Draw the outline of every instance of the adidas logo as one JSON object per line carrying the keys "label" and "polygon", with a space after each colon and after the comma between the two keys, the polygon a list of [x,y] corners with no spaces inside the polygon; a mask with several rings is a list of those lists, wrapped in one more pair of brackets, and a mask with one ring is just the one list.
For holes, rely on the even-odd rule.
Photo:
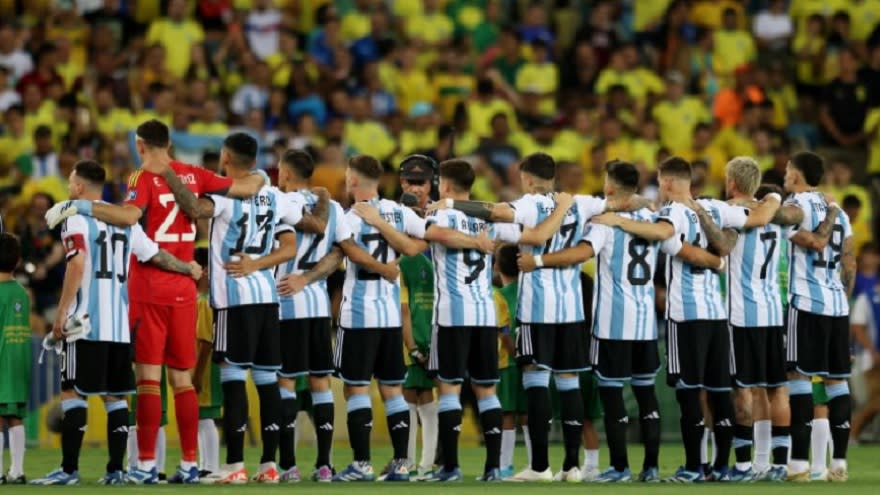
{"label": "adidas logo", "polygon": [[289,422],[286,426],[287,429],[295,429],[296,427],[296,421]]}
{"label": "adidas logo", "polygon": [[582,422],[575,420],[567,420],[563,422],[564,425],[575,426],[582,426]]}
{"label": "adidas logo", "polygon": [[237,429],[236,428],[236,432],[241,433],[245,432],[247,428],[247,426],[245,425],[243,425]]}
{"label": "adidas logo", "polygon": [[652,412],[642,418],[643,420],[658,419],[659,421],[660,417],[658,411],[652,411]]}
{"label": "adidas logo", "polygon": [[113,430],[113,433],[127,433],[129,432],[129,428],[128,427],[123,425],[124,426],[120,426]]}
{"label": "adidas logo", "polygon": [[399,429],[409,428],[408,422],[402,421],[392,426],[391,431],[395,431]]}
{"label": "adidas logo", "polygon": [[839,425],[835,425],[834,427],[838,429],[850,429],[851,427],[850,423],[849,421],[845,421],[845,422]]}
{"label": "adidas logo", "polygon": [[324,423],[317,428],[324,431],[333,431],[333,425],[330,423]]}
{"label": "adidas logo", "polygon": [[725,419],[721,421],[716,423],[716,426],[723,427],[731,427],[733,426],[730,420],[729,419]]}
{"label": "adidas logo", "polygon": [[625,416],[618,419],[618,423],[627,424],[629,423],[629,417],[627,416]]}
{"label": "adidas logo", "polygon": [[453,427],[453,430],[457,432],[461,432],[461,426],[460,424]]}
{"label": "adidas logo", "polygon": [[371,421],[364,425],[365,428],[372,428],[373,426],[373,422]]}
{"label": "adidas logo", "polygon": [[81,426],[78,430],[82,432],[85,432],[87,430],[87,426],[85,425],[83,426]]}
{"label": "adidas logo", "polygon": [[280,426],[274,423],[273,423],[263,427],[263,431],[280,431]]}
{"label": "adidas logo", "polygon": [[489,430],[484,432],[484,435],[497,435],[501,434],[501,430],[496,427],[493,427],[493,428]]}

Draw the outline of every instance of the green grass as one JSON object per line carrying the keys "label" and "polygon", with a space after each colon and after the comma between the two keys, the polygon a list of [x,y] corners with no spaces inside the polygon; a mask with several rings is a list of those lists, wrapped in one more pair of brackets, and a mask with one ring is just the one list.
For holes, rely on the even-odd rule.
{"label": "green grass", "polygon": [[[579,485],[559,484],[545,485],[523,484],[483,484],[473,481],[482,469],[483,450],[479,448],[464,448],[461,452],[461,461],[466,477],[463,483],[445,485],[421,483],[397,484],[317,484],[306,481],[293,486],[286,485],[204,486],[183,487],[163,485],[154,487],[102,487],[94,483],[104,471],[105,451],[93,448],[84,450],[81,465],[82,485],[71,487],[23,487],[3,486],[0,491],[2,495],[19,493],[36,494],[50,493],[57,494],[68,489],[81,493],[94,490],[118,493],[146,494],[153,493],[172,493],[194,490],[210,495],[281,493],[353,493],[369,495],[386,495],[390,493],[447,494],[518,493],[574,492],[619,493],[635,494],[639,491],[662,495],[677,495],[684,491],[739,495],[746,493],[759,494],[764,493],[802,495],[813,493],[827,493],[830,489],[844,494],[876,494],[880,483],[880,463],[880,446],[861,446],[850,449],[850,481],[844,485],[831,485],[827,483],[795,484],[703,484],[696,486],[669,485],[661,484],[647,486],[635,483],[627,485]],[[60,451],[51,449],[30,449],[25,460],[27,473],[31,478],[41,476],[55,468],[60,460]],[[661,450],[661,476],[670,475],[684,457],[681,447],[675,444],[664,444]],[[302,448],[298,454],[301,468],[307,476],[315,452],[311,449]],[[377,469],[390,457],[390,449],[386,447],[374,448],[373,456]],[[350,458],[350,451],[340,444],[333,450],[336,461],[341,468]],[[558,469],[561,455],[561,445],[552,445],[551,456],[554,467]],[[642,460],[639,448],[632,448],[629,453],[632,464],[637,468]],[[246,459],[257,459],[260,451],[250,448],[246,453]],[[518,466],[524,462],[524,451],[520,447],[517,451]],[[169,466],[176,462],[177,452],[169,452]],[[603,467],[607,462],[607,450],[601,451]]]}

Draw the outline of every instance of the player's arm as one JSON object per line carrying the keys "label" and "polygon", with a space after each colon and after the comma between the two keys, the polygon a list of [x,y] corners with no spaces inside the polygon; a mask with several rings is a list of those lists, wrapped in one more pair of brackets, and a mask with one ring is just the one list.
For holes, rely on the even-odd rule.
{"label": "player's arm", "polygon": [[367,271],[378,274],[390,282],[392,282],[399,277],[399,258],[390,263],[381,263],[358,245],[353,239],[347,239],[337,244],[349,261],[358,265]]}
{"label": "player's arm", "polygon": [[779,208],[772,218],[772,223],[783,226],[798,225],[803,221],[804,216],[804,212],[797,204],[785,204]]}
{"label": "player's arm", "polygon": [[84,276],[85,258],[84,246],[75,253],[68,257],[62,288],[60,299],[56,310],[56,314],[52,329],[53,336],[56,340],[60,340],[64,338],[64,326],[71,306],[75,301]]}
{"label": "player's arm", "polygon": [[726,265],[724,258],[716,255],[702,248],[685,243],[683,243],[681,248],[675,256],[693,266],[709,268],[713,270],[720,271],[724,269]]}
{"label": "player's arm", "polygon": [[613,212],[636,211],[643,208],[654,209],[655,206],[653,202],[647,198],[636,194],[631,195],[631,196],[623,198],[607,198],[605,205],[605,212]]}
{"label": "player's arm", "polygon": [[266,173],[261,170],[258,170],[245,177],[238,179],[234,179],[231,185],[225,194],[221,191],[216,191],[217,194],[222,194],[228,196],[238,198],[247,198],[256,195],[263,186],[271,183]]}
{"label": "player's arm", "polygon": [[607,213],[592,217],[591,222],[612,227],[617,227],[626,232],[638,237],[651,241],[664,241],[675,235],[675,228],[671,223],[665,220],[661,220],[656,222],[640,221],[634,220],[612,213]]}
{"label": "player's arm", "polygon": [[853,238],[851,236],[844,239],[841,254],[841,280],[846,290],[847,293],[851,298],[854,287],[856,275],[857,262],[853,244]]}
{"label": "player's arm", "polygon": [[415,340],[412,329],[412,317],[409,305],[409,290],[404,280],[401,280],[401,288],[400,292],[401,310],[402,336],[409,356],[413,363],[423,366],[427,364],[428,358],[419,348]]}
{"label": "player's arm", "polygon": [[363,219],[363,221],[377,229],[382,236],[396,252],[409,256],[413,256],[423,252],[428,248],[428,244],[423,240],[414,238],[405,233],[398,230],[382,218],[377,209],[368,203],[362,202],[352,206],[352,210]]}
{"label": "player's arm", "polygon": [[556,207],[551,215],[543,221],[534,227],[525,227],[522,232],[519,241],[520,244],[537,246],[542,245],[548,241],[560,228],[568,211],[574,204],[574,197],[568,194],[561,193],[555,196],[557,203]]}
{"label": "player's arm", "polygon": [[201,199],[186,186],[183,183],[172,168],[168,167],[162,171],[162,175],[173,195],[178,206],[186,215],[192,219],[212,218],[214,211],[214,204],[209,200],[202,198]]}
{"label": "player's arm", "polygon": [[687,205],[696,213],[699,219],[702,229],[706,235],[709,246],[712,246],[720,255],[725,256],[731,252],[736,245],[737,237],[737,232],[731,229],[725,229],[718,225],[701,205],[695,201],[690,201]]}
{"label": "player's arm", "polygon": [[200,279],[203,271],[201,266],[194,262],[187,263],[179,259],[164,249],[161,249],[148,261],[152,264],[167,271],[184,274],[190,276],[195,280]]}
{"label": "player's arm", "polygon": [[526,272],[530,272],[542,267],[555,267],[579,265],[585,262],[594,256],[594,250],[592,245],[588,242],[579,242],[576,246],[570,247],[559,251],[537,256],[527,253],[519,253],[517,262],[521,271]]}
{"label": "player's arm", "polygon": [[494,241],[488,237],[486,231],[482,231],[478,236],[471,236],[447,227],[442,227],[436,224],[428,225],[428,227],[425,232],[424,240],[441,244],[452,249],[470,249],[479,250],[485,253],[491,253],[494,248]]}
{"label": "player's arm", "polygon": [[789,240],[796,245],[808,249],[816,251],[821,251],[825,249],[830,239],[836,220],[840,213],[840,208],[836,205],[832,205],[829,209],[825,217],[818,227],[812,233],[804,229],[799,229]]}
{"label": "player's arm", "polygon": [[310,214],[303,211],[302,219],[295,225],[298,231],[320,234],[324,234],[327,227],[327,221],[329,217],[330,205],[330,196],[328,191],[324,188],[313,188],[312,191],[318,198]]}
{"label": "player's arm", "polygon": [[304,273],[300,274],[291,274],[282,280],[278,282],[277,286],[279,295],[294,295],[302,290],[305,286],[310,284],[319,280],[325,279],[336,270],[338,269],[343,259],[342,249],[335,245],[334,248],[313,267]]}
{"label": "player's arm", "polygon": [[459,200],[445,199],[428,206],[427,211],[430,212],[443,207],[455,209],[473,217],[481,219],[485,221],[513,223],[515,216],[515,210],[508,203],[496,203],[466,200]]}
{"label": "player's arm", "polygon": [[54,228],[67,218],[78,213],[84,215],[93,217],[108,224],[123,227],[135,225],[140,219],[144,211],[137,206],[130,204],[116,205],[105,203],[93,202],[89,200],[71,200],[57,203],[45,213],[45,218],[50,229]]}
{"label": "player's arm", "polygon": [[277,238],[280,244],[267,255],[255,259],[250,257],[248,254],[239,252],[233,255],[238,257],[238,261],[230,261],[224,265],[225,270],[234,278],[246,276],[257,271],[269,269],[295,258],[297,251],[296,234],[290,231],[286,231],[279,234]]}
{"label": "player's arm", "polygon": [[773,220],[781,206],[781,198],[777,193],[766,194],[766,196],[763,200],[749,207],[750,210],[744,226],[746,228],[752,228],[766,225]]}

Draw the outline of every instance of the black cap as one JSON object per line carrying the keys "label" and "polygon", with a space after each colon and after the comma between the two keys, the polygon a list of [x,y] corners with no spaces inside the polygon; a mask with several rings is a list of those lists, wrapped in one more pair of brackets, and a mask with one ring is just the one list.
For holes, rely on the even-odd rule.
{"label": "black cap", "polygon": [[423,155],[410,155],[401,162],[400,169],[400,177],[409,181],[429,181],[433,179],[434,172],[433,161],[431,158]]}

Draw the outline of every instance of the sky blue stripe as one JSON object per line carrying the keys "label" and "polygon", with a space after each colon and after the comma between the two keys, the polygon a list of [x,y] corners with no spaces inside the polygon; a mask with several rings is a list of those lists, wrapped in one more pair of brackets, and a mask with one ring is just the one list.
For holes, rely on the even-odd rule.
{"label": "sky blue stripe", "polygon": [[741,269],[741,285],[745,322],[745,327],[754,327],[759,326],[758,321],[758,307],[754,292],[752,289],[753,275],[755,260],[755,251],[759,248],[763,250],[765,258],[767,254],[765,242],[762,246],[758,246],[758,238],[759,234],[758,229],[753,229],[745,233],[743,255],[743,259]]}
{"label": "sky blue stripe", "polygon": [[[811,303],[811,312],[817,314],[822,314],[824,311],[824,305],[822,293],[819,280],[816,276],[816,271],[812,266],[812,260],[816,257],[816,253],[804,250],[807,255],[807,279],[809,288]],[[813,231],[818,226],[819,222],[814,205],[810,210],[810,231]],[[827,255],[831,248],[826,247],[823,253],[827,262]]]}
{"label": "sky blue stripe", "polygon": [[[352,328],[364,328],[365,320],[365,297],[368,281],[357,280],[356,275],[354,285],[352,292],[351,308],[352,312]],[[371,228],[364,222],[360,220],[360,230],[356,236],[357,242],[360,246],[369,252],[369,248],[362,240],[363,235],[371,233]],[[350,268],[357,273],[357,268],[355,267]]]}
{"label": "sky blue stripe", "polygon": [[[93,335],[94,338],[88,340],[100,340],[100,331],[102,324],[99,305],[100,297],[100,292],[98,289],[98,281],[95,277],[95,272],[100,268],[100,254],[101,250],[97,245],[96,241],[100,230],[96,220],[92,217],[83,217],[87,219],[88,229],[88,238],[92,247],[92,269],[93,273],[84,275],[91,277],[91,283],[89,289],[89,297],[88,312],[90,323],[96,331]],[[107,252],[108,263],[112,264],[112,252]],[[107,236],[112,235],[108,228]]]}
{"label": "sky blue stripe", "polygon": [[[684,321],[696,320],[698,317],[694,291],[694,276],[691,272],[690,265],[684,262],[679,261],[681,268],[681,294],[683,306],[683,311]],[[685,241],[692,244],[696,235],[694,223],[689,223],[689,230]]]}
{"label": "sky blue stripe", "polygon": [[[464,321],[464,302],[462,297],[456,289],[457,261],[461,253],[461,251],[448,248],[446,250],[445,265],[446,291],[448,295],[450,308],[452,312],[452,322],[457,326],[462,326]],[[448,223],[447,227],[454,230],[456,226],[456,216],[451,214],[447,218]]]}
{"label": "sky blue stripe", "polygon": [[617,282],[613,284],[612,304],[612,326],[610,335],[613,340],[623,339],[625,321],[625,307],[626,300],[622,285],[625,277],[624,268],[624,255],[623,251],[624,247],[626,234],[620,229],[615,228],[613,231],[612,255],[610,265],[612,272],[613,280]]}

